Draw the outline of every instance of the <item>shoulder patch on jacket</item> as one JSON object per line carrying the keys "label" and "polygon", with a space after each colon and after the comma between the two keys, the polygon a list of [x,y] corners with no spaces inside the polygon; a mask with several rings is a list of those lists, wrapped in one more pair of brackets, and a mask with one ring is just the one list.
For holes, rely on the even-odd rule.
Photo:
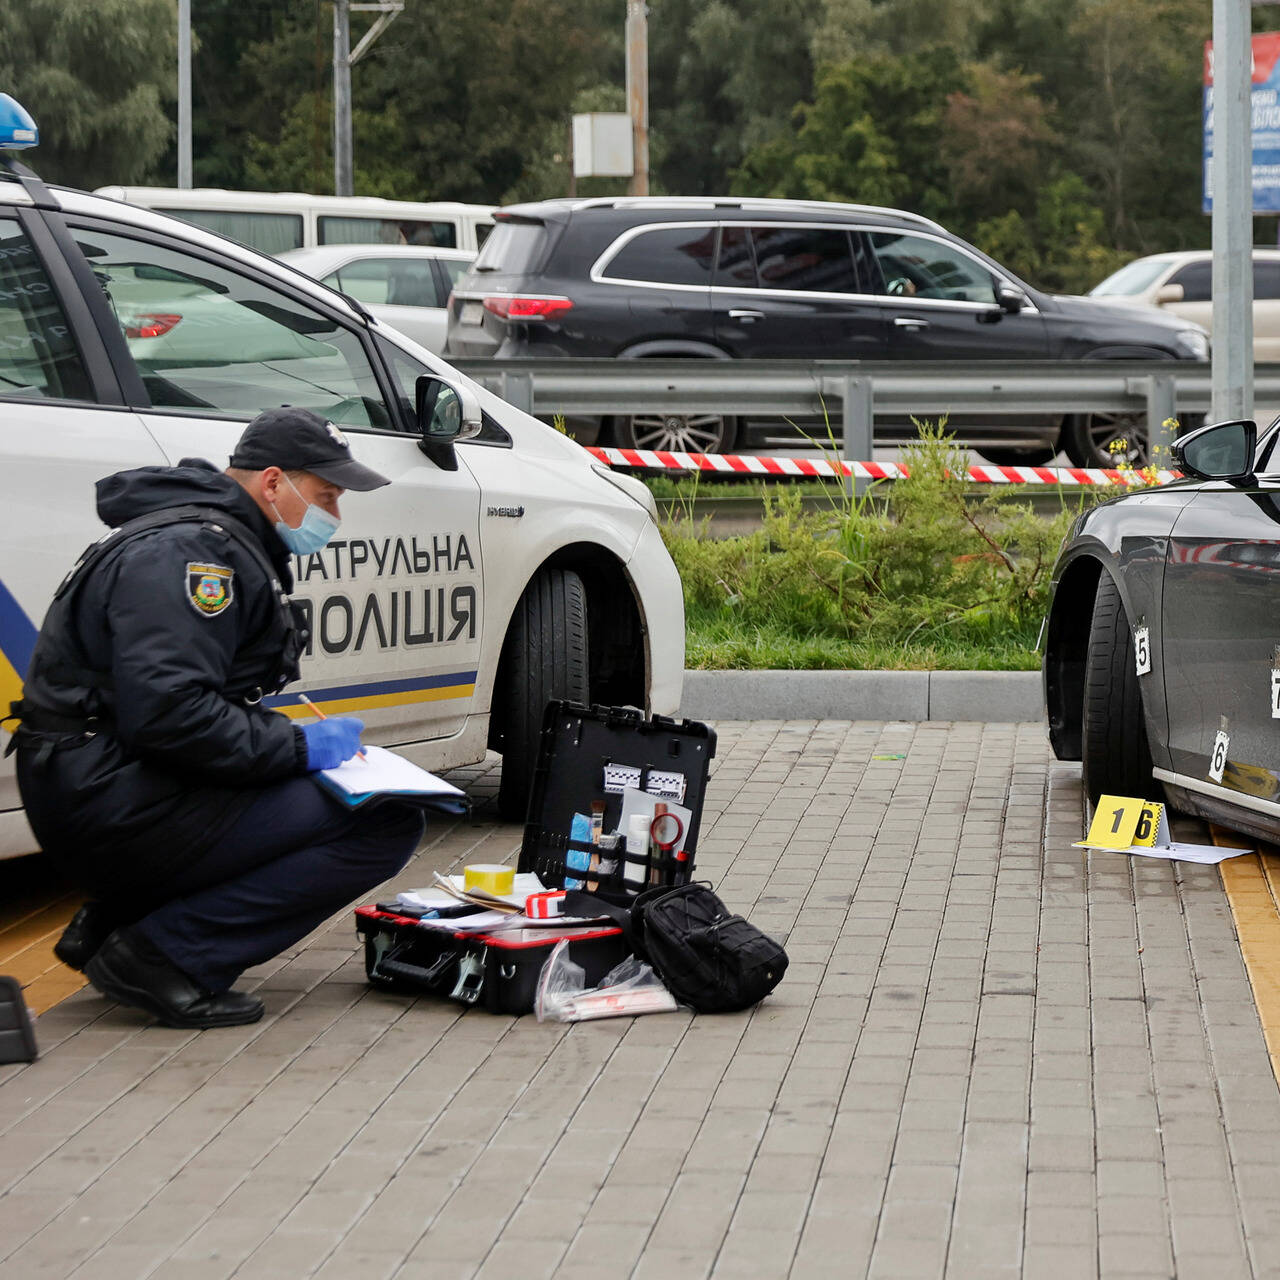
{"label": "shoulder patch on jacket", "polygon": [[231,568],[219,565],[188,562],[186,566],[188,600],[196,611],[203,616],[209,617],[222,613],[233,601],[232,585],[234,573]]}

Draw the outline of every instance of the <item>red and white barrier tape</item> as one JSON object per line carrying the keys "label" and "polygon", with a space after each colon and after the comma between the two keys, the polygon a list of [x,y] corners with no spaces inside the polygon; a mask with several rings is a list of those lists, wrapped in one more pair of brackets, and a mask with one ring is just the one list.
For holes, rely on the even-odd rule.
{"label": "red and white barrier tape", "polygon": [[[695,471],[721,474],[823,478],[842,476],[875,480],[893,480],[907,477],[909,468],[900,464],[855,462],[826,458],[761,457],[756,455],[711,455],[592,446],[588,451],[600,461],[611,466],[658,471]],[[1145,475],[1111,469],[1067,467],[972,465],[966,473],[971,482],[994,484],[1080,485],[1129,485],[1148,482]],[[1161,485],[1182,477],[1179,471],[1159,470],[1155,478]]]}

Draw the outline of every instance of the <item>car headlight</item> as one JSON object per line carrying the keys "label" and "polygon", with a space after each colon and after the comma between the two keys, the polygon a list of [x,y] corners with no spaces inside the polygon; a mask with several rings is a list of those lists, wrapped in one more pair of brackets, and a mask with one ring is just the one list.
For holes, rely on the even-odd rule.
{"label": "car headlight", "polygon": [[655,499],[647,486],[637,478],[628,474],[615,472],[604,464],[593,462],[592,470],[644,509],[657,524],[658,513]]}
{"label": "car headlight", "polygon": [[1209,358],[1210,350],[1210,341],[1207,333],[1199,329],[1186,329],[1177,331],[1175,338],[1175,343],[1182,352],[1192,359],[1204,360]]}

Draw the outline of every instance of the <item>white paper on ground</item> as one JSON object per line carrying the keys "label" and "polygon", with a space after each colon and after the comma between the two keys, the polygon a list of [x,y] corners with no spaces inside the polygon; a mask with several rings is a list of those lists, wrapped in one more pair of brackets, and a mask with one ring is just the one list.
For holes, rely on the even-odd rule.
{"label": "white paper on ground", "polygon": [[1251,852],[1251,850],[1230,847],[1173,842],[1168,845],[1151,847],[1135,846],[1117,852],[1146,857],[1191,862],[1206,865],[1215,865],[1227,859]]}

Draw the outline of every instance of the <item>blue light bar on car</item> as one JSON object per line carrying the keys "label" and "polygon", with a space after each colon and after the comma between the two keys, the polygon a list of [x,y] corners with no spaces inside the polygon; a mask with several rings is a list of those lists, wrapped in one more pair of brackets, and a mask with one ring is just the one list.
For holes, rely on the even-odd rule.
{"label": "blue light bar on car", "polygon": [[0,149],[19,150],[37,146],[39,138],[38,129],[34,120],[24,107],[8,94],[0,93]]}

